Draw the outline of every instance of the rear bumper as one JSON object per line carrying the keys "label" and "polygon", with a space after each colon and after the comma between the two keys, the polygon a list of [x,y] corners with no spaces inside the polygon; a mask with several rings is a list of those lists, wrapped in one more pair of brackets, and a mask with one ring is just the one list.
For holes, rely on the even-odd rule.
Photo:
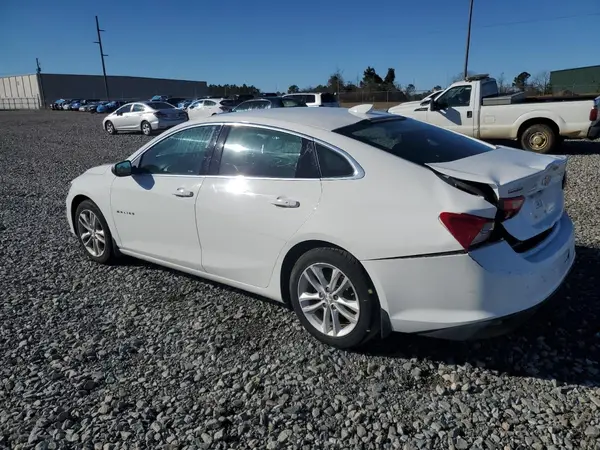
{"label": "rear bumper", "polygon": [[155,119],[151,123],[153,130],[158,130],[167,129],[175,126],[187,121],[187,119],[183,118],[182,119],[172,120]]}
{"label": "rear bumper", "polygon": [[562,285],[575,260],[574,231],[572,221],[564,214],[549,237],[531,251],[519,255],[505,241],[477,249],[469,254],[461,253],[439,256],[362,261],[374,284],[382,307],[389,317],[391,331],[424,334],[451,339],[468,339],[507,332],[526,319]]}
{"label": "rear bumper", "polygon": [[600,137],[600,120],[598,120],[592,124],[589,129],[587,134],[587,138],[591,140],[599,139]]}

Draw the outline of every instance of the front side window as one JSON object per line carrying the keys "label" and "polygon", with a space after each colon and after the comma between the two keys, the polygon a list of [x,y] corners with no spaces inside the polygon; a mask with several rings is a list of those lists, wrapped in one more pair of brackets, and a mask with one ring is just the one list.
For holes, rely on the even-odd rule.
{"label": "front side window", "polygon": [[471,85],[465,85],[461,86],[457,86],[448,90],[441,96],[437,99],[437,103],[444,108],[448,108],[464,106],[469,106],[470,104],[471,91],[472,89]]}
{"label": "front side window", "polygon": [[138,173],[180,175],[198,175],[201,171],[206,160],[210,154],[215,138],[221,126],[215,125],[190,128],[175,133],[160,141],[145,152],[142,156],[137,169]]}
{"label": "front side window", "polygon": [[311,142],[298,136],[279,131],[254,127],[235,126],[231,128],[223,149],[219,171],[219,175],[256,177],[267,178],[318,178],[319,174],[317,169]]}
{"label": "front side window", "polygon": [[352,125],[332,130],[335,132],[377,148],[414,163],[422,165],[430,163],[450,162],[489,151],[495,149],[487,144],[417,120],[399,118],[390,120],[378,121],[363,120]]}

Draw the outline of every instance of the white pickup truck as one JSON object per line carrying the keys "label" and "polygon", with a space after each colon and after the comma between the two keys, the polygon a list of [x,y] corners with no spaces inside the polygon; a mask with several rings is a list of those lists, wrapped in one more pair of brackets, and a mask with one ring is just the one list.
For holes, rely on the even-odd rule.
{"label": "white pickup truck", "polygon": [[500,97],[496,80],[486,75],[477,75],[455,83],[446,89],[428,97],[420,102],[405,103],[389,108],[387,112],[412,118],[483,140],[502,140],[509,139],[519,141],[521,148],[540,153],[548,153],[563,139],[594,139],[600,136],[600,119],[598,111],[600,104],[600,97],[553,97],[527,98],[523,92]]}

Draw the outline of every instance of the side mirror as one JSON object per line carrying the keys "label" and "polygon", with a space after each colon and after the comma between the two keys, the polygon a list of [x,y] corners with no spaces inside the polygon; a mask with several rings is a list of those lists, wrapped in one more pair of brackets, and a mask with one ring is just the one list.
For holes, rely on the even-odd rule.
{"label": "side mirror", "polygon": [[132,165],[130,161],[126,160],[127,161],[123,161],[116,164],[112,167],[112,172],[115,176],[120,177],[122,177],[131,176],[133,171]]}

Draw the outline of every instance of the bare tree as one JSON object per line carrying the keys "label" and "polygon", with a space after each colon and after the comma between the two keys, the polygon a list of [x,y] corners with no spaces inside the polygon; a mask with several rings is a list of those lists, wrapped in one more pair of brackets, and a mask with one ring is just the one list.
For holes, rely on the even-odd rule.
{"label": "bare tree", "polygon": [[535,91],[540,95],[552,94],[552,90],[550,82],[550,74],[547,70],[539,73],[532,79],[531,84]]}
{"label": "bare tree", "polygon": [[502,72],[496,79],[499,93],[504,94],[509,93],[511,89],[510,90],[510,85],[507,83],[506,78],[504,72]]}

